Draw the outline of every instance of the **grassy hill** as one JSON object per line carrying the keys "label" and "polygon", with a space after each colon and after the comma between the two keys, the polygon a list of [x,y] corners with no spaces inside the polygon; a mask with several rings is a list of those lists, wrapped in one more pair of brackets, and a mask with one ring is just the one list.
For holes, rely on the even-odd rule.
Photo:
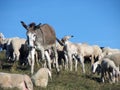
{"label": "grassy hill", "polygon": [[[85,63],[85,66],[86,72],[84,75],[82,72],[81,66],[82,65],[78,64],[78,71],[76,72],[73,70],[72,72],[63,70],[58,74],[56,72],[53,68],[52,73],[52,80],[49,80],[49,82],[47,88],[43,89],[45,88],[35,87],[34,85],[34,90],[120,90],[120,82],[115,84],[109,84],[108,82],[104,83],[101,83],[100,79],[100,75],[94,74],[96,75],[92,75],[90,69],[91,71],[91,68],[90,63]],[[30,67],[26,66],[28,67],[24,67],[18,66],[19,67],[15,70],[11,70],[11,68],[12,64],[9,64],[7,61],[6,63],[5,52],[1,51],[3,52],[0,52],[0,67],[2,64],[2,68],[1,66],[0,72],[18,73],[22,73],[22,74],[24,73],[30,75]],[[0,88],[0,90],[17,90],[16,88],[14,89],[4,89]],[[35,70],[36,71],[41,67],[36,67]]]}

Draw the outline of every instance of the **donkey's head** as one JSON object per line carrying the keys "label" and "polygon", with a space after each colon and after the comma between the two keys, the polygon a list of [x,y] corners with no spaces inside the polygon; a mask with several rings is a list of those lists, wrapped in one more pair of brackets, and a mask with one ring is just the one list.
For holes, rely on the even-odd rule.
{"label": "donkey's head", "polygon": [[34,43],[36,39],[36,31],[35,33],[36,28],[36,24],[34,22],[28,25],[26,25],[22,20],[21,22],[22,26],[28,31],[26,33],[28,44],[30,47],[34,47]]}

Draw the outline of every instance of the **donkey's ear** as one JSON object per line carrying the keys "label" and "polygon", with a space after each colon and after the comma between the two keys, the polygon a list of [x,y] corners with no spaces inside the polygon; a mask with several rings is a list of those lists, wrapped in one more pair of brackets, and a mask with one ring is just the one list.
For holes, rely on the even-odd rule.
{"label": "donkey's ear", "polygon": [[22,26],[27,30],[28,30],[28,26],[22,21],[21,22]]}
{"label": "donkey's ear", "polygon": [[34,28],[34,30],[41,28],[40,27],[40,25],[36,25]]}

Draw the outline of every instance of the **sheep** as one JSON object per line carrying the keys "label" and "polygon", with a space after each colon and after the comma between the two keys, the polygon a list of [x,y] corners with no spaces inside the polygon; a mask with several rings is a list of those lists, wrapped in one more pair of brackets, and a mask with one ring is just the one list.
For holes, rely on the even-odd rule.
{"label": "sheep", "polygon": [[119,69],[115,64],[113,60],[112,62],[112,60],[108,58],[104,58],[101,63],[101,78],[103,83],[105,79],[104,75],[105,77],[105,73],[106,75],[108,71],[109,78],[108,76],[110,82],[111,80],[113,84],[114,82],[115,84],[115,75],[117,79],[117,83],[118,81],[118,77],[120,73]]}
{"label": "sheep", "polygon": [[107,55],[104,57],[111,59],[113,61],[114,61],[115,64],[118,68],[120,65],[120,53],[116,53],[111,55]]}
{"label": "sheep", "polygon": [[118,53],[120,53],[120,49],[115,49],[108,47],[106,47],[102,49],[103,54],[104,56],[113,54]]}
{"label": "sheep", "polygon": [[4,35],[2,34],[0,34],[1,35],[3,36],[0,36],[1,37],[0,42],[1,45],[0,46],[4,49],[6,50],[6,56],[8,60],[12,60],[10,59],[14,60],[12,61],[19,60],[20,53],[19,49],[20,51],[21,45],[25,44],[26,40],[27,39],[23,39],[18,37],[8,38],[4,38]]}
{"label": "sheep", "polygon": [[12,74],[8,73],[0,72],[0,87],[5,88],[12,88],[10,89],[14,88],[18,88],[20,90],[33,90],[33,84],[30,77],[28,75],[22,74]]}
{"label": "sheep", "polygon": [[27,39],[18,38],[13,39],[11,41],[11,45],[13,49],[13,61],[18,61],[20,56],[20,48],[23,47],[21,46],[25,44],[26,40]]}
{"label": "sheep", "polygon": [[60,44],[64,46],[64,52],[66,56],[64,57],[68,57],[65,59],[70,62],[70,69],[72,72],[72,60],[74,57],[75,63],[75,69],[77,72],[77,59],[80,59],[80,61],[82,64],[83,72],[85,72],[84,65],[84,58],[85,56],[92,57],[91,64],[91,66],[94,62],[94,57],[97,58],[98,56],[99,60],[102,56],[102,51],[99,46],[95,45],[91,46],[87,44],[82,43],[84,44],[78,43],[73,43],[69,41],[68,40],[72,37],[74,36],[66,36],[64,37],[63,37],[61,41],[57,39],[57,40]]}
{"label": "sheep", "polygon": [[3,34],[0,34],[1,35],[0,38],[0,47],[4,50],[6,50],[6,58],[9,60],[11,60],[13,56],[12,57],[13,49],[11,45],[11,42],[14,38],[15,39],[20,37],[7,38],[5,38]]}
{"label": "sheep", "polygon": [[79,51],[82,56],[83,57],[87,56],[91,57],[91,66],[94,62],[94,59],[98,58],[98,61],[101,57],[102,59],[102,51],[98,45],[93,45],[93,46],[86,44],[82,44],[80,45],[79,46]]}
{"label": "sheep", "polygon": [[35,86],[39,86],[43,88],[46,88],[48,84],[48,76],[49,76],[51,80],[52,78],[52,76],[50,70],[47,68],[41,68],[37,71],[38,72],[34,74],[31,78],[33,82],[33,83]]}
{"label": "sheep", "polygon": [[[107,77],[108,77],[109,81],[112,81],[112,83],[115,83],[115,77],[117,77],[117,83],[118,81],[118,77],[120,73],[119,69],[120,68],[116,66],[114,62],[115,61],[110,60],[112,59],[106,58],[105,57],[100,60],[96,62],[92,65],[92,73],[95,73],[98,69],[100,74],[101,72],[101,79],[103,83],[104,83],[106,79],[104,78]],[[107,76],[108,73],[109,76]]]}
{"label": "sheep", "polygon": [[[67,69],[68,67],[68,62],[70,66],[70,71],[72,71],[72,65],[73,61],[72,60],[76,61],[75,62],[75,71],[77,71],[77,66],[78,58],[80,58],[81,58],[80,60],[80,61],[82,65],[83,72],[85,72],[84,66],[84,62],[83,59],[84,61],[83,57],[82,59],[81,56],[78,55],[78,50],[79,52],[78,47],[78,45],[81,43],[73,43],[69,41],[68,40],[72,37],[74,36],[66,36],[61,39],[62,40],[57,39],[57,41],[61,44],[59,45],[65,46],[63,48],[65,60],[67,62],[65,64],[67,65],[65,65]],[[78,56],[79,56],[79,57],[78,57]]]}
{"label": "sheep", "polygon": [[[93,58],[94,58],[92,62],[91,61],[91,66],[97,58],[98,61],[99,60],[102,58],[103,58],[103,54],[101,48],[97,45],[93,45],[92,47],[94,51],[93,54]],[[95,60],[94,61],[94,59],[95,59]]]}

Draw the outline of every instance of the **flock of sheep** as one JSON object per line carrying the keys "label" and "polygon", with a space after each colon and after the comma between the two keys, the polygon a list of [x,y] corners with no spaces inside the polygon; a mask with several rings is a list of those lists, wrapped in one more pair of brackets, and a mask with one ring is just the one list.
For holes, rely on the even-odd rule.
{"label": "flock of sheep", "polygon": [[[94,45],[92,46],[85,43],[74,43],[68,40],[74,36],[64,36],[61,40],[57,39],[56,45],[58,57],[58,61],[59,68],[61,67],[65,69],[63,70],[68,70],[72,71],[73,69],[73,67],[75,67],[75,71],[77,71],[78,63],[79,61],[81,64],[83,73],[86,73],[84,61],[85,61],[85,57],[87,57],[91,60],[91,64],[92,72],[93,73],[97,72],[101,74],[101,80],[104,84],[105,80],[109,80],[110,83],[114,83],[119,81],[120,71],[120,50],[118,49],[114,49],[107,47],[101,48],[97,45]],[[56,67],[56,63],[54,60],[54,55],[52,50],[51,49],[46,51],[49,52],[45,54],[47,58],[47,54],[48,55],[50,56],[49,60],[51,61],[41,61],[40,52],[36,51],[35,55],[35,59],[38,64],[41,63],[43,68],[41,68],[34,74],[31,77],[25,74],[15,74],[0,72],[0,87],[7,88],[12,88],[16,87],[20,89],[21,90],[33,90],[33,86],[36,85],[34,86],[46,87],[48,83],[48,78],[49,76],[52,80],[51,68],[52,68]],[[11,38],[5,38],[3,34],[1,32],[0,34],[0,47],[4,50],[6,51],[6,56],[7,60],[12,61],[18,61],[20,60],[21,65],[25,65],[27,64],[31,65],[31,61],[28,60],[28,58],[30,59],[31,58],[29,54],[29,52],[31,48],[28,47],[28,43],[26,39],[21,38],[17,37]],[[76,64],[73,64],[73,60],[74,62]]]}

